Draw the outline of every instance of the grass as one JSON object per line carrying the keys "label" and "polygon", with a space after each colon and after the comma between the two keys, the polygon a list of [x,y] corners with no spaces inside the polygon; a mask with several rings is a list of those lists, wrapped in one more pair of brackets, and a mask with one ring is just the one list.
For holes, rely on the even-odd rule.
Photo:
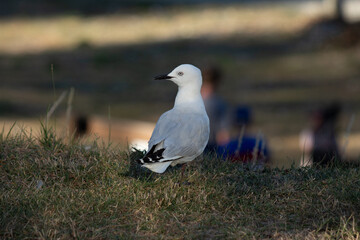
{"label": "grass", "polygon": [[323,169],[311,168],[280,170],[282,169],[265,169],[261,171],[252,171],[249,166],[238,165],[209,156],[194,162],[187,169],[185,176],[189,184],[179,184],[181,179],[180,168],[171,168],[163,175],[149,173],[132,167],[129,154],[116,148],[94,142],[88,145],[75,141],[67,143],[66,139],[59,139],[52,130],[43,128],[42,135],[36,138],[24,130],[22,134],[14,136],[3,133],[0,138],[0,239],[72,239],[210,239],[268,239],[360,239],[360,169],[352,166],[339,166]]}

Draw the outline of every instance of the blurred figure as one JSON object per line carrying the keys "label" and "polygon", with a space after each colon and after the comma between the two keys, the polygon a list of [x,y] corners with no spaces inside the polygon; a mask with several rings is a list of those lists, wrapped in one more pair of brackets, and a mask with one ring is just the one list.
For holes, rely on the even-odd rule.
{"label": "blurred figure", "polygon": [[86,135],[89,131],[89,121],[87,117],[82,115],[78,115],[74,120],[72,126],[72,133],[74,133],[74,137],[76,138],[80,138]]}
{"label": "blurred figure", "polygon": [[234,120],[234,125],[236,136],[228,143],[222,146],[218,149],[218,153],[228,159],[234,162],[240,162],[244,163],[253,162],[260,166],[264,166],[269,160],[269,153],[267,145],[263,136],[260,132],[256,135],[251,134],[249,131],[252,121],[251,113],[251,109],[246,106],[242,106],[235,109]]}
{"label": "blurred figure", "polygon": [[339,150],[336,138],[336,125],[339,114],[341,109],[339,103],[333,103],[325,108],[316,111],[311,114],[310,119],[310,128],[305,130],[301,132],[300,137],[300,148],[303,152],[303,157],[300,164],[301,167],[314,165],[325,166],[340,160]]}
{"label": "blurred figure", "polygon": [[207,147],[206,146],[205,152],[215,152],[219,145],[223,145],[228,143],[230,139],[229,129],[230,127],[228,110],[229,108],[227,103],[219,96],[217,92],[222,79],[222,74],[221,70],[217,67],[211,66],[203,70],[203,84],[201,90],[201,94],[204,100],[205,107],[210,121],[210,135]]}

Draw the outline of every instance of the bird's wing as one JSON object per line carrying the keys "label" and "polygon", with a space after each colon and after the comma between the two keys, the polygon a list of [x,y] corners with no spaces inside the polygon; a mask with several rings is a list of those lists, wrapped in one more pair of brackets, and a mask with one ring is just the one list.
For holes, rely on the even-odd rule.
{"label": "bird's wing", "polygon": [[161,116],[155,128],[149,143],[149,150],[156,144],[162,143],[165,150],[162,154],[163,159],[174,159],[174,157],[188,157],[200,154],[206,146],[209,136],[209,121],[207,115],[197,114],[189,114],[172,110],[170,110]]}
{"label": "bird's wing", "polygon": [[171,114],[173,110],[169,110],[161,115],[154,129],[151,137],[148,143],[148,151],[150,151],[153,147],[153,146],[158,144],[162,142],[170,134],[170,130],[176,128],[177,124],[177,123],[173,121],[172,114]]}

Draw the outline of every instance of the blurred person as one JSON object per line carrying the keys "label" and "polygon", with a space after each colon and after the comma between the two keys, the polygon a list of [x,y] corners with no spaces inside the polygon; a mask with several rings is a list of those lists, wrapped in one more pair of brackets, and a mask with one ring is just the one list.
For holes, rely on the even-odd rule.
{"label": "blurred person", "polygon": [[84,115],[79,115],[73,119],[73,122],[71,128],[75,138],[80,138],[84,136],[89,133],[89,118]]}
{"label": "blurred person", "polygon": [[235,111],[233,119],[236,134],[234,138],[226,144],[222,146],[218,149],[218,154],[225,158],[229,159],[233,162],[240,162],[245,163],[254,162],[259,166],[263,166],[268,163],[270,159],[268,147],[265,140],[263,136],[260,132],[256,135],[250,132],[250,127],[252,123],[251,109],[247,106],[239,106]]}
{"label": "blurred person", "polygon": [[322,109],[313,112],[310,117],[310,128],[304,130],[300,133],[300,137],[299,141],[300,145],[300,148],[303,152],[303,156],[300,163],[301,167],[314,165],[321,166],[326,166],[337,161],[340,161],[340,156],[339,149],[336,137],[336,126],[337,120],[341,110],[339,103],[333,103],[328,106]]}
{"label": "blurred person", "polygon": [[215,66],[210,66],[212,67],[205,68],[203,72],[203,84],[201,90],[201,94],[204,100],[205,107],[210,121],[210,135],[207,147],[206,146],[205,152],[216,152],[218,146],[223,145],[229,142],[230,138],[230,130],[229,113],[228,115],[229,108],[228,104],[218,94],[218,89],[221,83],[222,79],[222,73],[220,69]]}

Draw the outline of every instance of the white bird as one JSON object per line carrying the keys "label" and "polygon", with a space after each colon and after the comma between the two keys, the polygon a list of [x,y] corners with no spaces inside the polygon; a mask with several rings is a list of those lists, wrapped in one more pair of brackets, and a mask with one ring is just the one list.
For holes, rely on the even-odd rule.
{"label": "white bird", "polygon": [[138,163],[156,173],[163,173],[170,165],[174,166],[178,164],[185,163],[193,160],[202,153],[206,146],[209,138],[209,119],[207,115],[202,97],[200,93],[202,82],[201,70],[191,64],[182,64],[166,75],[155,76],[155,80],[169,80],[178,85],[178,90],[174,106],[172,109],[162,114],[157,123],[148,144],[148,150],[146,154],[143,158],[138,160]]}

